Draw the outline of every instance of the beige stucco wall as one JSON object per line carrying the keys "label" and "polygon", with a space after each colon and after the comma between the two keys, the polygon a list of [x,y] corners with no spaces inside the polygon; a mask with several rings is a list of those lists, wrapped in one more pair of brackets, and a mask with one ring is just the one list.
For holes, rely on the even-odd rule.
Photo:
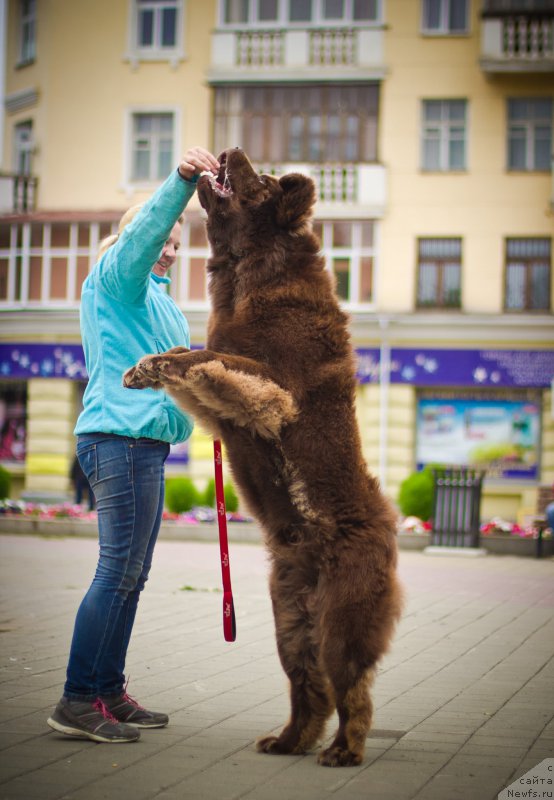
{"label": "beige stucco wall", "polygon": [[69,473],[74,454],[75,442],[73,435],[75,420],[75,384],[72,380],[49,379],[40,378],[28,380],[27,429],[27,451],[25,481],[25,490],[63,493],[69,490]]}
{"label": "beige stucco wall", "polygon": [[[409,311],[415,303],[416,237],[460,236],[463,240],[462,263],[463,311],[499,313],[502,309],[504,252],[503,239],[507,236],[553,236],[554,220],[550,207],[552,180],[550,173],[506,173],[506,97],[554,95],[552,76],[532,74],[489,77],[479,67],[479,35],[459,37],[425,37],[420,34],[420,4],[409,0],[391,0],[387,5],[386,61],[390,68],[382,87],[380,141],[379,152],[388,172],[388,207],[382,224],[379,284],[377,302],[380,310]],[[421,99],[461,99],[468,99],[467,172],[461,173],[424,174],[421,170]],[[479,3],[471,3],[473,32],[478,29]]]}
{"label": "beige stucco wall", "polygon": [[209,146],[210,111],[209,96],[204,77],[210,54],[210,32],[215,22],[215,3],[184,1],[184,43],[185,59],[174,66],[167,62],[140,62],[135,68],[126,58],[131,4],[126,0],[73,0],[42,0],[37,5],[37,60],[35,64],[14,70],[16,55],[16,3],[11,0],[9,18],[6,95],[33,88],[39,89],[38,103],[14,114],[7,113],[4,165],[11,165],[13,126],[17,122],[32,118],[37,149],[34,159],[34,173],[39,177],[39,206],[48,209],[119,209],[144,199],[155,186],[141,192],[128,192],[124,186],[126,110],[175,110],[180,120],[179,154],[192,145]]}
{"label": "beige stucco wall", "polygon": [[381,439],[381,390],[378,384],[364,384],[357,387],[356,409],[364,456],[371,472],[380,479],[384,491],[392,500],[396,501],[400,482],[409,475],[413,468],[414,458],[415,416],[415,389],[410,386],[389,386],[386,404],[386,435]]}

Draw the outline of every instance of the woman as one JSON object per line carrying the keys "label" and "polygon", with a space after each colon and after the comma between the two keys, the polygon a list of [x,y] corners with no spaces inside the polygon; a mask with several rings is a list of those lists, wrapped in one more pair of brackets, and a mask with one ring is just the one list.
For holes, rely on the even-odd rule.
{"label": "woman", "polygon": [[162,727],[168,724],[168,715],[144,709],[126,693],[124,665],[139,598],[148,576],[163,509],[164,467],[170,444],[186,440],[192,431],[192,422],[165,394],[156,391],[132,392],[122,387],[122,374],[144,355],[190,344],[188,323],[166,291],[167,273],[175,261],[181,234],[180,215],[195,190],[197,176],[203,171],[217,172],[220,166],[212,154],[198,146],[187,151],[176,170],[143,206],[130,209],[121,220],[118,233],[102,242],[99,260],[83,284],[81,302],[81,332],[89,379],[76,429],[78,459],[92,487],[97,502],[100,554],[94,579],[78,610],[71,647],[64,693],[48,721],[50,727],[65,734],[109,743],[137,741],[140,727]]}

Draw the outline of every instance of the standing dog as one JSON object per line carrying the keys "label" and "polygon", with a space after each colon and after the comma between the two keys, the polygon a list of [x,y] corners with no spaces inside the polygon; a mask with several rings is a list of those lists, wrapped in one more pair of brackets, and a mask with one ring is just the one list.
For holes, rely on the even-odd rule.
{"label": "standing dog", "polygon": [[124,375],[125,387],[163,389],[225,444],[237,485],[264,532],[271,559],[270,586],[279,656],[290,683],[292,717],[279,735],[258,739],[257,750],[268,753],[302,753],[312,748],[323,735],[326,721],[336,706],[340,726],[331,745],[319,754],[319,763],[330,767],[360,764],[373,714],[369,688],[378,661],[387,649],[402,604],[396,576],[395,514],[364,464],[355,414],[355,365],[345,314],[341,311],[310,223],[315,194],[313,181],[300,174],[287,174],[280,179],[256,173],[242,149],[224,151],[218,178],[205,174],[198,181],[199,200],[207,213],[207,231],[213,254],[208,263],[212,306],[206,350],[189,351],[182,347],[144,358]]}

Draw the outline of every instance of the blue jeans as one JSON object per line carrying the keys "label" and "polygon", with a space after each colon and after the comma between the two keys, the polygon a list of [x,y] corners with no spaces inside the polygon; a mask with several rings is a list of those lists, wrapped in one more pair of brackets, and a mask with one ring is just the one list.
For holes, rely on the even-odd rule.
{"label": "blue jeans", "polygon": [[99,559],[94,579],[77,612],[63,695],[73,699],[89,700],[101,696],[120,694],[125,686],[124,668],[126,655],[140,594],[148,577],[154,548],[162,518],[164,494],[164,464],[169,452],[169,444],[145,438],[136,439],[110,434],[86,434],[78,437],[77,456],[95,494],[98,516],[99,542]]}

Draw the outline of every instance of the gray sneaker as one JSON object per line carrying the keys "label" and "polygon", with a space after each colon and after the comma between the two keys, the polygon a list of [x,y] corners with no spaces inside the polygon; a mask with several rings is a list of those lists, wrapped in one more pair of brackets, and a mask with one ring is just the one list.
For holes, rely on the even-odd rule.
{"label": "gray sneaker", "polygon": [[99,700],[89,702],[77,701],[62,697],[46,722],[51,728],[66,735],[81,738],[86,738],[97,742],[112,743],[136,742],[140,737],[140,733],[136,728],[129,725],[122,724],[109,713],[105,705]]}
{"label": "gray sneaker", "polygon": [[101,701],[104,705],[109,713],[119,722],[129,724],[141,728],[156,728],[165,727],[169,721],[168,715],[162,712],[150,711],[144,708],[124,691],[121,695],[109,696],[102,697]]}

